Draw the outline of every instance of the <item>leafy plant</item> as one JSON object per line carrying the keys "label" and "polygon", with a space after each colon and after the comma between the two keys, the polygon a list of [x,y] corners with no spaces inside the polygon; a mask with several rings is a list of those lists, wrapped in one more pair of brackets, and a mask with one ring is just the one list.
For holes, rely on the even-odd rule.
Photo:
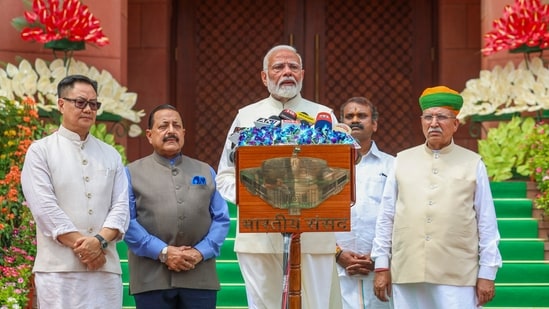
{"label": "leafy plant", "polygon": [[549,124],[545,123],[536,123],[533,117],[515,117],[507,123],[501,122],[497,128],[493,128],[489,130],[486,139],[479,140],[478,144],[479,152],[483,159],[486,165],[488,174],[492,181],[502,181],[510,179],[517,175],[528,176],[534,181],[539,192],[536,197],[534,203],[538,209],[543,209],[549,216]]}
{"label": "leafy plant", "polygon": [[478,151],[487,167],[488,175],[492,181],[503,181],[513,178],[516,174],[524,176],[529,176],[532,172],[527,160],[529,151],[529,146],[527,138],[533,131],[535,126],[535,120],[530,117],[520,118],[522,117],[513,117],[511,121],[507,122],[501,122],[497,128],[493,128],[489,130],[486,138],[478,141]]}
{"label": "leafy plant", "polygon": [[532,172],[533,179],[536,183],[537,188],[539,192],[536,197],[534,203],[538,209],[543,209],[548,216],[549,214],[549,124],[545,123],[538,123],[527,137],[526,142],[529,145],[527,157],[528,155],[527,163],[529,168]]}
{"label": "leafy plant", "polygon": [[121,145],[116,143],[115,138],[113,134],[108,132],[106,124],[102,123],[94,124],[90,129],[90,133],[97,138],[110,145],[114,147],[120,154],[124,165],[128,164],[126,154],[125,147]]}

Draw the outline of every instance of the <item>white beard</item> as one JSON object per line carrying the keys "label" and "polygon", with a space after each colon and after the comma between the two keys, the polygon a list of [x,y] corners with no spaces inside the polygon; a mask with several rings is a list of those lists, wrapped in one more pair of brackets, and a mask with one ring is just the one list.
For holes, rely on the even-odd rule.
{"label": "white beard", "polygon": [[[296,82],[295,78],[291,77],[283,78],[279,80],[278,85],[267,76],[267,83],[268,91],[274,96],[283,98],[290,99],[296,96],[301,91],[302,87],[302,81]],[[289,85],[280,86],[280,84],[289,80],[294,82],[297,84],[289,86]]]}

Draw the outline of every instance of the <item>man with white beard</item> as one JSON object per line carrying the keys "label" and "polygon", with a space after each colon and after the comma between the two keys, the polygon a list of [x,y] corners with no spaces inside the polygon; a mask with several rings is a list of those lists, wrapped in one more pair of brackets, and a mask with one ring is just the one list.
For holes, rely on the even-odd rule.
{"label": "man with white beard", "polygon": [[[320,112],[330,112],[333,122],[337,121],[331,109],[325,106],[303,99],[300,94],[304,74],[301,57],[293,46],[279,45],[269,50],[264,58],[261,78],[270,93],[269,97],[240,109],[230,128],[220,161],[216,179],[218,190],[225,199],[234,203],[236,191],[235,184],[235,170],[231,155],[234,145],[228,138],[237,128],[254,127],[254,121],[261,117],[278,116],[285,108],[297,112],[304,112],[313,117]],[[283,239],[280,233],[237,233],[235,244],[235,248],[246,287],[248,305],[250,309],[266,309],[281,308],[282,299],[283,261]],[[302,309],[342,308],[334,256],[336,246],[334,232],[301,233],[301,275]]]}

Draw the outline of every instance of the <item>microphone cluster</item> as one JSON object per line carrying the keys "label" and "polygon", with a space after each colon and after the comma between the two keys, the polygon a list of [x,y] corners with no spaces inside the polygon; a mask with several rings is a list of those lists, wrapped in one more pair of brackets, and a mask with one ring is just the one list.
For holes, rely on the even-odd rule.
{"label": "microphone cluster", "polygon": [[273,115],[268,118],[260,118],[253,122],[256,128],[262,128],[268,126],[278,127],[285,128],[291,126],[313,126],[317,129],[324,129],[326,128],[330,130],[332,129],[332,119],[330,113],[322,112],[317,114],[316,119],[304,112],[295,112],[289,109],[285,109],[278,115]]}
{"label": "microphone cluster", "polygon": [[262,117],[254,121],[254,127],[248,128],[242,128],[237,132],[233,133],[229,138],[236,146],[261,145],[296,144],[300,145],[309,144],[353,144],[355,148],[359,147],[357,143],[350,133],[350,128],[344,124],[333,123],[331,114],[326,112],[319,112],[315,118],[304,112],[296,112],[289,109],[285,109],[278,115],[274,115],[267,118]]}
{"label": "microphone cluster", "polygon": [[245,146],[295,145],[322,144],[352,144],[356,150],[361,147],[351,135],[351,129],[347,125],[340,123],[333,124],[331,114],[326,112],[321,112],[313,117],[304,112],[296,112],[289,109],[285,109],[278,115],[274,115],[267,118],[262,117],[254,121],[254,127],[248,128],[239,128],[229,136],[229,140],[233,143],[233,148],[229,156],[229,161],[234,162],[234,158],[236,147]]}

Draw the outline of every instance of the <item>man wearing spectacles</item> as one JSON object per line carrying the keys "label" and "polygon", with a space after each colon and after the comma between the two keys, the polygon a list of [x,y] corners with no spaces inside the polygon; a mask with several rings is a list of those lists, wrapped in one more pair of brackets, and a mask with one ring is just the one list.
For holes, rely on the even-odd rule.
{"label": "man wearing spectacles", "polygon": [[[27,152],[21,177],[23,192],[37,225],[37,254],[33,269],[37,293],[38,307],[43,308],[122,308],[122,286],[120,261],[116,248],[116,242],[122,240],[129,224],[128,184],[121,157],[118,151],[89,134],[90,127],[95,123],[97,111],[101,104],[97,100],[97,83],[84,75],[69,75],[58,83],[58,107],[63,117],[62,123],[57,131],[33,143]],[[78,286],[77,293],[67,293],[74,290]]]}
{"label": "man wearing spectacles", "polygon": [[61,98],[66,101],[70,102],[74,104],[76,108],[84,110],[88,105],[92,111],[96,111],[100,108],[102,103],[101,103],[96,100],[87,100],[83,98],[74,98],[76,99],[62,97],[64,98]]}
{"label": "man wearing spectacles", "polygon": [[477,308],[492,300],[495,295],[494,281],[502,260],[497,246],[500,238],[486,168],[478,154],[453,143],[453,134],[458,130],[459,122],[456,118],[464,99],[455,91],[443,85],[425,89],[419,100],[423,112],[421,123],[426,140],[425,144],[405,150],[397,154],[393,171],[388,177],[382,201],[383,210],[377,221],[372,256],[375,262],[374,294],[384,302],[392,292],[395,308],[459,308],[470,309]]}
{"label": "man wearing spectacles", "polygon": [[[307,100],[300,96],[304,74],[301,57],[292,46],[280,45],[274,47],[265,55],[261,75],[263,83],[268,89],[270,96],[258,102],[251,104],[240,109],[230,128],[220,161],[216,181],[221,195],[228,201],[235,202],[235,168],[230,155],[234,146],[229,137],[238,127],[254,127],[254,122],[260,117],[279,116],[283,110],[289,109],[295,112],[304,112],[314,117],[320,112],[326,112],[332,115],[333,121],[338,121],[330,108]],[[235,248],[246,287],[248,305],[250,309],[264,309],[281,308],[282,301],[283,259],[283,240],[280,233],[238,233],[236,237]],[[315,233],[302,233],[301,238],[302,309],[341,308],[341,300],[334,259],[335,245],[335,233],[319,232]]]}

